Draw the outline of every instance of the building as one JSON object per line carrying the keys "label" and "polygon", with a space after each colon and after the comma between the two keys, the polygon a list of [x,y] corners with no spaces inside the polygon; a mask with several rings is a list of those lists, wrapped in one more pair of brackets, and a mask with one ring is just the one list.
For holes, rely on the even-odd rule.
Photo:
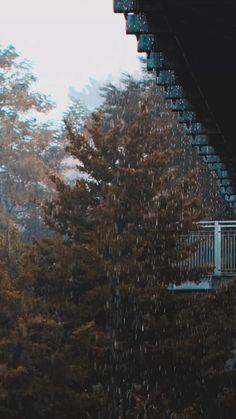
{"label": "building", "polygon": [[138,51],[147,53],[147,69],[156,71],[158,84],[163,87],[163,93],[171,109],[179,114],[179,122],[184,124],[186,134],[192,144],[205,161],[209,169],[215,173],[222,194],[232,207],[236,209],[236,149],[235,126],[236,74],[236,61],[234,49],[236,42],[236,1],[229,0],[114,0],[114,12],[123,13],[126,19],[126,32],[137,36]]}

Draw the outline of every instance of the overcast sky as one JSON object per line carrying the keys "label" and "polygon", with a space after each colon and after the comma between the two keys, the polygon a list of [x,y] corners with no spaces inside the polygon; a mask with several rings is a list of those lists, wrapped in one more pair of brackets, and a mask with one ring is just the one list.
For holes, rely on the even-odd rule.
{"label": "overcast sky", "polygon": [[71,85],[79,90],[87,83],[89,76],[103,81],[110,74],[116,75],[122,71],[132,72],[138,69],[137,44],[134,36],[126,36],[125,31],[125,21],[123,15],[114,15],[113,10],[113,0],[8,0],[1,3],[0,24],[0,43],[5,46],[9,44],[13,44],[22,57],[30,59],[33,64],[33,72],[38,78],[39,89],[52,95],[58,106],[58,112],[64,110],[67,102],[68,86]]}

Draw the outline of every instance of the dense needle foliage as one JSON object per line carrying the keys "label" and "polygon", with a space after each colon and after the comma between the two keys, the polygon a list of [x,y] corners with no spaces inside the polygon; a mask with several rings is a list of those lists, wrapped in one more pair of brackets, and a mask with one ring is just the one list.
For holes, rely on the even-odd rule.
{"label": "dense needle foliage", "polygon": [[187,278],[198,280],[207,268],[189,269],[188,258],[196,246],[188,243],[188,235],[205,214],[198,185],[197,172],[182,164],[182,148],[174,142],[174,122],[169,120],[161,102],[153,100],[153,85],[139,87],[130,79],[122,92],[110,86],[105,93],[105,102],[100,112],[94,113],[82,132],[67,122],[69,152],[77,160],[80,176],[74,186],[66,184],[58,176],[53,178],[58,197],[45,205],[45,217],[48,224],[57,234],[56,238],[37,241],[20,258],[13,273],[5,263],[1,264],[0,407],[1,417],[21,419],[144,419],[233,418],[236,405],[234,361],[235,329],[235,282],[219,291],[209,294],[175,294],[168,287]]}

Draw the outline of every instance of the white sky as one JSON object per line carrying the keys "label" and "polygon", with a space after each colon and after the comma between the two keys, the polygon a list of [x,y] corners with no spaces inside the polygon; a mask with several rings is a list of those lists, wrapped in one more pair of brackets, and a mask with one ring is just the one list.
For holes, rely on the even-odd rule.
{"label": "white sky", "polygon": [[38,88],[45,93],[51,94],[58,106],[56,116],[65,109],[67,102],[68,86],[71,85],[79,91],[87,82],[89,77],[101,80],[105,79],[110,74],[116,75],[122,71],[132,72],[138,69],[137,51],[137,43],[134,36],[126,36],[125,31],[125,21],[123,15],[114,15],[113,10],[113,0],[7,0],[1,3],[0,22],[0,44],[4,45],[13,44],[22,57],[30,59],[33,65],[33,72],[38,78]]}

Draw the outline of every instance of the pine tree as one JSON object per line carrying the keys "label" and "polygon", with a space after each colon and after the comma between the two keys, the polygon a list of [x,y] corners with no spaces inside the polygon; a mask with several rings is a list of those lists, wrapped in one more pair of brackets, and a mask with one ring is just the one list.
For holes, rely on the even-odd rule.
{"label": "pine tree", "polygon": [[[60,329],[60,347],[57,351],[56,380],[50,362],[46,362],[47,370],[43,369],[43,385],[53,395],[50,407],[42,388],[37,387],[49,417],[73,419],[90,417],[94,419],[143,418],[221,418],[227,411],[227,418],[232,418],[235,411],[235,372],[226,368],[234,348],[235,332],[235,301],[234,284],[214,294],[198,295],[176,295],[168,289],[168,285],[181,283],[185,278],[198,279],[206,270],[188,268],[188,257],[195,249],[195,245],[190,245],[187,238],[204,214],[201,197],[197,193],[197,174],[182,167],[178,147],[170,146],[173,123],[166,124],[148,99],[151,89],[141,95],[136,114],[128,101],[124,119],[105,112],[94,113],[83,133],[77,133],[68,125],[69,151],[78,163],[78,168],[82,175],[73,187],[64,183],[58,178],[53,178],[58,197],[46,205],[45,214],[48,223],[60,237],[35,243],[26,273],[33,269],[32,280],[34,297],[38,300],[41,312],[55,325],[53,340]],[[54,348],[46,334],[48,355]],[[35,412],[37,403],[33,399],[30,412]],[[36,364],[40,373],[42,367]],[[40,339],[40,332],[35,339]]]}
{"label": "pine tree", "polygon": [[205,207],[207,209],[206,214],[207,219],[234,219],[235,215],[223,198],[220,193],[218,184],[214,174],[210,173],[202,157],[197,154],[197,148],[191,145],[189,137],[185,135],[183,127],[178,121],[178,113],[171,112],[168,107],[167,102],[164,100],[161,88],[157,85],[155,76],[147,72],[145,61],[143,71],[143,77],[136,79],[129,75],[125,74],[122,80],[122,84],[118,87],[110,83],[102,89],[104,97],[104,102],[101,109],[106,113],[107,125],[111,120],[111,125],[115,119],[121,120],[126,123],[133,119],[137,113],[141,102],[147,98],[148,102],[148,110],[152,119],[161,118],[163,124],[169,127],[169,134],[167,142],[169,148],[173,148],[179,150],[181,154],[180,168],[182,175],[193,169],[198,169],[198,182],[196,186],[196,194],[200,193]]}
{"label": "pine tree", "polygon": [[[78,161],[79,170],[85,175],[72,187],[64,184],[59,179],[55,179],[59,197],[47,205],[46,215],[48,223],[64,237],[65,254],[75,251],[76,269],[70,273],[71,283],[77,282],[77,292],[73,291],[74,297],[79,296],[79,303],[81,311],[81,320],[95,321],[97,333],[107,332],[114,345],[109,356],[110,372],[115,383],[109,394],[108,401],[111,417],[118,417],[117,397],[120,392],[126,393],[135,382],[133,373],[139,361],[134,362],[131,376],[123,386],[121,339],[127,342],[127,353],[133,353],[133,347],[139,344],[139,359],[144,346],[142,339],[143,318],[147,318],[153,296],[158,295],[165,286],[183,281],[186,275],[200,275],[199,271],[192,272],[181,267],[181,260],[186,260],[193,249],[184,238],[196,226],[196,222],[201,219],[203,212],[200,198],[195,196],[196,178],[194,172],[182,177],[178,166],[178,151],[167,146],[171,134],[169,126],[165,126],[160,118],[153,119],[149,112],[148,101],[144,99],[137,115],[125,124],[119,120],[107,126],[107,114],[96,113],[84,134],[75,134],[68,125],[68,135],[71,141],[70,152]],[[124,331],[127,327],[125,322],[132,325],[133,331],[129,337]],[[127,398],[124,394],[123,416],[126,409]],[[143,367],[139,379],[143,379]],[[102,381],[109,379],[106,372],[106,378],[102,377]],[[75,267],[75,263],[70,262],[69,266]],[[140,297],[144,308],[139,304]],[[102,369],[98,364],[98,372]],[[109,405],[112,399],[113,407]]]}

